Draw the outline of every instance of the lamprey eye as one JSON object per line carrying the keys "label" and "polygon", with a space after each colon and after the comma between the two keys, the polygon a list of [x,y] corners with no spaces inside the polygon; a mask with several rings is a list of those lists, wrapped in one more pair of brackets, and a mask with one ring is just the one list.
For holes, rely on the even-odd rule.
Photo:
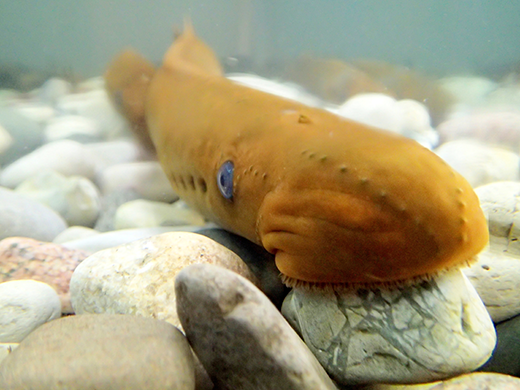
{"label": "lamprey eye", "polygon": [[224,198],[229,199],[227,200],[232,200],[233,196],[233,180],[234,166],[233,162],[228,160],[229,161],[224,162],[218,171],[217,176],[217,184],[220,191]]}

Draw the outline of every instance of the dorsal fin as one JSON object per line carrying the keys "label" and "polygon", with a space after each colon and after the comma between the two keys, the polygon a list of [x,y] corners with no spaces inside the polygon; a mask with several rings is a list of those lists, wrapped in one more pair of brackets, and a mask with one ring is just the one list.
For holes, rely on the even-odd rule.
{"label": "dorsal fin", "polygon": [[184,22],[184,29],[182,33],[177,33],[173,43],[166,53],[163,59],[163,67],[169,68],[181,63],[190,67],[195,70],[201,71],[207,74],[214,75],[223,75],[223,70],[215,54],[212,49],[196,36],[193,26],[189,18],[186,18]]}

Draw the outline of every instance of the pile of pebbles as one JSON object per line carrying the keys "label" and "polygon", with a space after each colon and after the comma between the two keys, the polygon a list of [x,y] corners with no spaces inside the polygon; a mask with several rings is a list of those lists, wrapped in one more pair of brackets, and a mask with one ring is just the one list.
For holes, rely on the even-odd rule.
{"label": "pile of pebbles", "polygon": [[[48,79],[40,89],[23,94],[10,90],[0,90],[0,388],[55,388],[57,382],[68,388],[187,389],[342,389],[362,385],[375,389],[401,388],[398,384],[430,383],[420,388],[464,385],[471,388],[493,383],[520,389],[520,294],[520,268],[516,216],[519,195],[520,85],[501,85],[481,78],[448,78],[439,82],[458,99],[450,115],[438,127],[432,127],[427,110],[420,102],[396,99],[380,94],[356,95],[340,106],[325,105],[297,87],[245,75],[233,75],[234,80],[313,105],[414,138],[437,153],[472,183],[489,221],[491,242],[470,268],[442,273],[433,279],[415,286],[347,291],[289,289],[282,285],[272,256],[259,247],[213,225],[185,205],[172,190],[159,164],[133,141],[127,125],[113,109],[98,77],[74,86],[61,79]],[[486,372],[461,375],[479,369]]]}

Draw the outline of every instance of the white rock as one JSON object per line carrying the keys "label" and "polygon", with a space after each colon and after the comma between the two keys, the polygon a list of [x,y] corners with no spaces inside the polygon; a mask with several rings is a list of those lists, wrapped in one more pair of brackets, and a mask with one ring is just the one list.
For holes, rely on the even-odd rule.
{"label": "white rock", "polygon": [[205,224],[204,218],[199,214],[191,209],[187,209],[182,207],[161,202],[150,201],[142,199],[126,202],[117,209],[114,221],[115,229],[123,229],[138,228],[160,226],[175,226],[186,225],[201,226]]}
{"label": "white rock", "polygon": [[352,97],[339,107],[338,111],[338,115],[375,127],[400,133],[403,126],[403,118],[400,109],[398,108],[396,99],[387,95],[378,93],[367,93],[365,94],[359,94]]}
{"label": "white rock", "polygon": [[70,83],[62,79],[58,78],[50,78],[42,85],[40,89],[38,94],[41,101],[52,106],[54,106],[59,99],[71,93],[72,87]]}
{"label": "white rock", "polygon": [[47,125],[44,131],[44,134],[46,142],[52,142],[67,139],[89,142],[100,140],[102,136],[101,132],[95,121],[89,118],[87,118],[77,115],[68,115],[54,118]]}
{"label": "white rock", "polygon": [[86,227],[82,226],[71,226],[56,236],[53,241],[54,243],[61,244],[68,242],[98,235],[101,233],[91,228]]}
{"label": "white rock", "polygon": [[53,170],[67,176],[76,175],[85,177],[92,180],[94,176],[95,162],[93,157],[83,145],[77,142],[69,140],[63,140],[47,144],[39,148],[9,165],[4,168],[0,175],[0,185],[12,188],[16,187],[25,180],[43,171],[48,171]]}
{"label": "white rock", "polygon": [[454,96],[457,101],[458,109],[459,110],[480,105],[485,102],[489,94],[497,88],[498,84],[492,80],[482,77],[462,77],[458,76],[456,77],[452,77],[444,78],[438,81],[441,86]]}
{"label": "white rock", "polygon": [[145,161],[114,165],[102,171],[98,177],[98,182],[101,190],[104,195],[114,192],[125,190],[133,190],[144,199],[155,201],[172,202],[179,198],[174,192],[168,179],[160,165],[157,161]]}
{"label": "white rock", "polygon": [[474,140],[457,140],[443,144],[434,151],[453,168],[466,178],[470,184],[474,187],[497,181],[519,180],[520,176],[519,168],[520,160],[520,155],[501,148],[492,147]]}
{"label": "white rock", "polygon": [[14,141],[12,137],[9,133],[4,127],[0,125],[0,154],[1,154],[11,146]]}
{"label": "white rock", "polygon": [[15,108],[24,115],[41,125],[44,125],[55,116],[56,112],[51,106],[37,102],[29,101],[24,101],[26,102],[21,102],[15,105]]}
{"label": "white rock", "polygon": [[284,302],[282,309],[283,314],[302,336],[308,346],[334,380],[343,385],[366,383],[409,383],[428,382],[453,376],[476,369],[488,359],[495,347],[496,335],[492,321],[476,291],[460,270],[452,270],[436,277],[430,281],[410,287],[361,289],[357,291],[313,291],[303,288],[294,288]]}
{"label": "white rock", "polygon": [[409,99],[398,100],[396,105],[402,116],[402,126],[399,132],[406,137],[414,139],[426,147],[430,149],[436,146],[439,142],[439,135],[431,126],[431,120],[428,109],[425,105],[417,101]]}
{"label": "white rock", "polygon": [[122,245],[138,240],[147,238],[169,232],[193,232],[208,227],[214,227],[213,225],[209,224],[202,227],[198,226],[170,226],[146,228],[117,230],[98,234],[65,242],[61,245],[71,249],[80,249],[92,253]]}
{"label": "white rock", "polygon": [[41,282],[30,280],[18,280],[0,283],[0,342],[5,343],[17,343],[21,341],[31,332],[39,326],[46,322],[61,317],[61,305],[59,297],[53,288],[46,284]]}
{"label": "white rock", "polygon": [[56,109],[61,115],[79,115],[94,121],[106,139],[113,139],[129,133],[129,129],[128,125],[115,109],[112,105],[105,90],[101,89],[73,95],[68,95],[60,99],[57,104]]}
{"label": "white rock", "polygon": [[463,270],[480,295],[492,318],[496,323],[520,314],[520,296],[518,290],[520,282],[520,182],[497,182],[480,187],[475,190],[480,199],[481,205],[488,220],[490,235],[490,244],[477,258],[477,262],[470,267]]}
{"label": "white rock", "polygon": [[95,185],[89,180],[80,176],[71,176],[67,177],[55,171],[45,171],[29,178],[16,187],[15,191],[29,198],[40,202],[48,206],[60,214],[70,226],[76,225],[92,227],[95,223],[100,212],[101,202],[99,192]]}
{"label": "white rock", "polygon": [[114,165],[138,161],[141,156],[141,150],[135,142],[131,140],[118,140],[116,141],[111,141],[88,144],[84,145],[85,150],[92,156],[95,166],[95,171],[98,173],[111,166]]}
{"label": "white rock", "polygon": [[239,84],[268,93],[305,104],[310,106],[317,107],[321,105],[320,99],[306,92],[296,84],[271,80],[255,75],[249,74],[235,73],[226,75],[227,78]]}
{"label": "white rock", "polygon": [[87,258],[77,267],[72,276],[70,286],[72,306],[77,314],[90,313],[109,313],[134,314],[161,319],[178,326],[179,322],[176,311],[174,281],[178,272],[187,265],[197,263],[209,263],[219,265],[232,270],[250,279],[255,279],[245,263],[235,254],[216,242],[204,236],[192,233],[180,232],[172,232],[133,242],[116,248],[100,251]]}
{"label": "white rock", "polygon": [[16,349],[19,344],[20,343],[0,343],[0,365],[2,361],[3,360],[15,349]]}
{"label": "white rock", "polygon": [[100,90],[105,88],[105,81],[103,77],[104,76],[96,76],[91,78],[90,78],[81,82],[76,86],[78,90],[83,92],[87,92],[95,90]]}

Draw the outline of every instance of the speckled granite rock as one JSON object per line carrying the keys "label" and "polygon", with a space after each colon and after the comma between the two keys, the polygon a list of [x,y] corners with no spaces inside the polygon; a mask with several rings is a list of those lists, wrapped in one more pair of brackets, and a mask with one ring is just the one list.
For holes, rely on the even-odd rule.
{"label": "speckled granite rock", "polygon": [[108,315],[68,316],[48,323],[29,335],[0,365],[0,389],[71,389],[80,390],[87,389],[108,390],[117,389],[162,390],[166,389],[187,390],[195,389],[194,367],[190,347],[181,332],[171,325],[162,321],[136,316]]}
{"label": "speckled granite rock", "polygon": [[415,383],[441,379],[476,369],[488,359],[495,345],[496,337],[492,321],[476,292],[460,270],[453,270],[421,284],[397,289],[380,289],[337,292],[329,291],[319,292],[296,288],[287,296],[281,311],[302,336],[306,343],[334,380],[344,385],[367,383]]}
{"label": "speckled granite rock", "polygon": [[40,203],[27,198],[26,197],[8,189],[0,187],[0,239],[15,236],[22,236],[44,241],[51,241],[60,233],[68,226],[61,216],[48,207]]}
{"label": "speckled granite rock", "polygon": [[184,268],[176,277],[176,288],[178,313],[190,344],[206,369],[217,389],[259,389],[298,390],[335,389],[335,386],[315,358],[265,295],[246,279],[228,270],[213,265],[197,264]]}
{"label": "speckled granite rock", "polygon": [[71,176],[67,177],[55,171],[45,171],[27,179],[17,186],[15,191],[31,199],[41,202],[54,210],[60,214],[70,226],[78,225],[92,227],[96,221],[100,211],[100,195],[98,190],[94,184],[86,178],[79,176]]}
{"label": "speckled granite rock", "polygon": [[160,226],[175,226],[190,225],[201,226],[205,224],[205,220],[200,214],[193,210],[178,206],[177,203],[171,204],[141,199],[137,199],[126,203],[120,206],[115,213],[114,222],[115,229],[121,229],[138,228]]}
{"label": "speckled granite rock", "polygon": [[69,249],[57,244],[43,242],[21,237],[11,237],[0,241],[0,282],[21,279],[30,279],[40,281],[48,284],[56,290],[61,302],[63,313],[71,313],[72,309],[70,301],[69,287],[70,279],[75,268],[89,255],[85,251]]}
{"label": "speckled granite rock", "polygon": [[179,324],[175,304],[174,281],[178,272],[187,265],[195,263],[209,263],[221,265],[252,279],[253,275],[242,260],[226,248],[204,236],[185,232],[172,232],[137,241],[118,247],[98,252],[89,257],[77,268],[72,277],[70,285],[72,305],[77,314],[90,313],[110,313],[133,314],[162,319],[175,325]]}
{"label": "speckled granite rock", "polygon": [[475,373],[467,374],[442,381],[415,385],[374,385],[366,387],[364,390],[520,390],[520,379],[512,376],[490,373],[483,373]]}
{"label": "speckled granite rock", "polygon": [[444,144],[435,150],[438,155],[448,163],[451,167],[464,176],[473,187],[475,187],[497,181],[510,180],[518,180],[520,177],[520,156],[508,150],[491,146],[474,140],[456,140]]}
{"label": "speckled granite rock", "polygon": [[516,315],[520,313],[520,295],[519,291],[520,279],[520,212],[520,182],[496,182],[477,188],[476,192],[479,197],[481,204],[488,221],[490,236],[490,245],[478,255],[476,263],[463,271],[479,293],[491,316],[496,323]]}
{"label": "speckled granite rock", "polygon": [[7,282],[0,283],[0,343],[19,343],[29,334],[35,329],[46,322],[61,317],[61,306],[59,298],[53,288],[44,283],[31,280],[15,280]]}

